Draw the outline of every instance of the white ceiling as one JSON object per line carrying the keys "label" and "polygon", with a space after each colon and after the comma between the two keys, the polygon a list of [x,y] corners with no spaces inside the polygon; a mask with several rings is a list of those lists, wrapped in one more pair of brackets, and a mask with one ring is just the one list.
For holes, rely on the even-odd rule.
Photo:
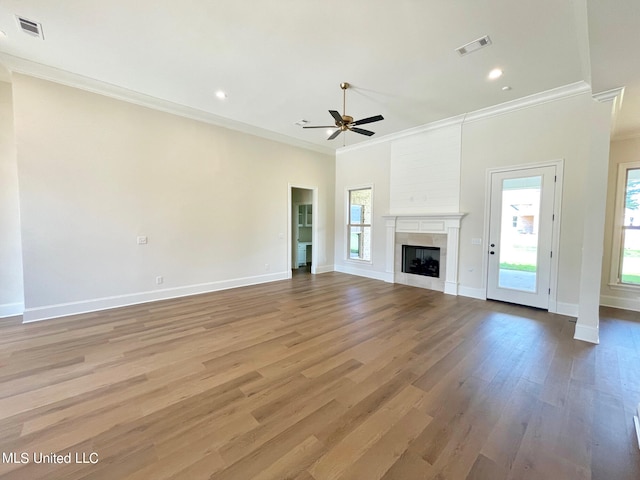
{"label": "white ceiling", "polygon": [[[0,28],[7,36],[0,39],[0,62],[17,71],[48,65],[48,77],[72,73],[87,81],[94,80],[173,103],[325,148],[342,147],[343,135],[328,143],[324,129],[305,130],[293,123],[303,118],[319,126],[332,124],[328,109],[342,110],[341,82],[350,82],[354,88],[347,91],[347,114],[357,119],[382,113],[386,120],[363,127],[377,132],[374,138],[584,80],[593,86],[594,92],[628,85],[617,129],[626,133],[640,130],[640,119],[627,105],[640,108],[634,98],[640,86],[640,67],[631,50],[639,43],[640,1],[618,0],[614,11],[605,0],[352,0],[242,0],[235,2],[214,0],[96,1],[4,0],[0,6]],[[18,29],[15,14],[42,23],[45,39],[33,38]],[[492,45],[461,58],[454,49],[484,35],[491,36]],[[505,70],[502,79],[489,81],[486,74],[496,66]],[[365,136],[347,133],[346,145],[367,140]],[[622,42],[628,42],[628,56],[619,54]],[[214,94],[223,89],[229,96],[221,101]]]}

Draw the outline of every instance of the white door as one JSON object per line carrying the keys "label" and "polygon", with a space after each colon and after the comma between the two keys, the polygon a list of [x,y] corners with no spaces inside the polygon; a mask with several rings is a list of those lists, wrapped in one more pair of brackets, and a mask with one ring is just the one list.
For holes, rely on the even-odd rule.
{"label": "white door", "polygon": [[491,173],[491,182],[488,261],[487,298],[545,309],[549,308],[549,291],[551,267],[556,166],[547,166]]}

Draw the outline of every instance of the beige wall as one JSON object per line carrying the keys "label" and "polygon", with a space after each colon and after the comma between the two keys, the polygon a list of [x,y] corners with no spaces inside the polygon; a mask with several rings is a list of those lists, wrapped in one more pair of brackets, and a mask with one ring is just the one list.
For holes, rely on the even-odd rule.
{"label": "beige wall", "polygon": [[612,260],[612,246],[614,231],[615,199],[616,195],[618,167],[620,163],[640,162],[640,137],[611,142],[610,153],[606,210],[605,237],[605,246],[602,270],[601,295],[601,304],[611,306],[628,309],[640,310],[640,299],[638,291],[623,287],[613,287],[609,286]]}
{"label": "beige wall", "polygon": [[13,120],[12,89],[10,83],[0,82],[0,317],[22,314],[23,306],[23,288],[18,187],[18,181]]}
{"label": "beige wall", "polygon": [[[26,309],[26,320],[278,279],[287,277],[287,233],[289,184],[318,187],[318,262],[320,266],[333,264],[334,159],[330,156],[191,120],[18,74],[13,81],[22,222]],[[148,235],[148,245],[136,245],[136,236]],[[164,284],[156,286],[156,276],[164,277]]]}

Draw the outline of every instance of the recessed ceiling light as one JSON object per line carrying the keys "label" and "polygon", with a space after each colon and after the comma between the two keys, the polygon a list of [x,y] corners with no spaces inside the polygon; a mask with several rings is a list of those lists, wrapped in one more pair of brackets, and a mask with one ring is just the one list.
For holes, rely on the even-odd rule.
{"label": "recessed ceiling light", "polygon": [[489,72],[488,78],[493,80],[498,78],[502,76],[503,75],[503,71],[497,67]]}
{"label": "recessed ceiling light", "polygon": [[308,125],[309,121],[305,119],[302,119],[295,122],[295,125],[302,126]]}
{"label": "recessed ceiling light", "polygon": [[503,86],[502,89],[502,91],[508,91],[512,89],[512,87],[508,86]]}
{"label": "recessed ceiling light", "polygon": [[225,99],[227,98],[227,94],[223,91],[220,90],[215,93],[216,97],[220,99]]}

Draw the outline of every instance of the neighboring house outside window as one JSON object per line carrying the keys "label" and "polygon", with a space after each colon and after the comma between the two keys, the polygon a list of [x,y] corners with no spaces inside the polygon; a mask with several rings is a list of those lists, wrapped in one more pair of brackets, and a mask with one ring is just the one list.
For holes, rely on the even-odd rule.
{"label": "neighboring house outside window", "polygon": [[348,213],[347,236],[347,243],[348,247],[347,258],[354,260],[371,261],[372,199],[372,188],[368,187],[348,190]]}
{"label": "neighboring house outside window", "polygon": [[614,227],[613,252],[611,278],[613,284],[640,287],[640,162],[619,164],[616,205],[616,213]]}

